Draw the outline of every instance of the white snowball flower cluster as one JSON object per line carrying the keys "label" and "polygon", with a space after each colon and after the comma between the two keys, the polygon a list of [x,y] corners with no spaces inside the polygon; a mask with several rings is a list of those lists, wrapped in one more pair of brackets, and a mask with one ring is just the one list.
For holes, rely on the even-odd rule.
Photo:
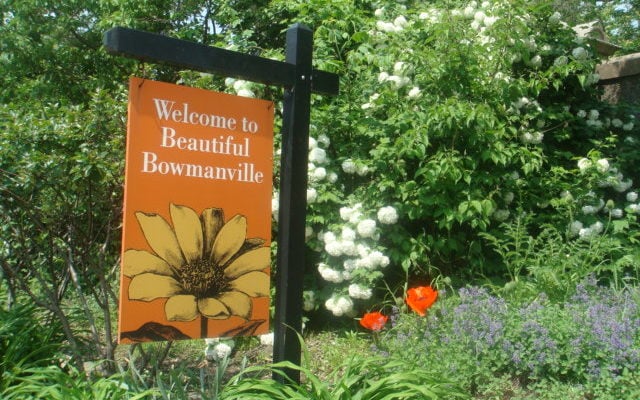
{"label": "white snowball flower cluster", "polygon": [[353,207],[341,207],[339,211],[341,219],[345,221],[349,222],[353,224],[357,224],[360,220],[362,216],[362,210],[361,212],[362,204],[357,202]]}
{"label": "white snowball flower cluster", "polygon": [[[360,107],[364,110],[369,109],[374,107],[375,105],[376,100],[380,97],[380,93],[375,93],[369,96],[369,101]],[[389,77],[388,73],[384,72],[379,74],[378,80],[383,82]]]}
{"label": "white snowball flower cluster", "polygon": [[622,209],[618,208],[615,208],[610,211],[611,218],[618,219],[623,217],[624,215],[624,213]]}
{"label": "white snowball flower cluster", "polygon": [[356,164],[356,174],[360,176],[365,176],[369,171],[369,167],[363,164]]}
{"label": "white snowball flower cluster", "polygon": [[626,191],[633,185],[633,181],[630,179],[624,180],[620,180],[612,185],[612,188],[618,192],[621,193]]}
{"label": "white snowball flower cluster", "polygon": [[366,219],[359,222],[356,229],[357,229],[357,233],[361,236],[365,238],[373,238],[376,232],[376,223],[374,220],[370,219]]}
{"label": "white snowball flower cluster", "polygon": [[568,62],[568,57],[561,55],[554,60],[554,66],[558,67],[566,65]]}
{"label": "white snowball flower cluster", "polygon": [[323,148],[315,147],[309,151],[309,161],[315,164],[324,164],[327,160],[326,152]]}
{"label": "white snowball flower cluster", "polygon": [[472,19],[471,26],[472,29],[481,31],[492,26],[500,17],[488,15],[487,13],[490,3],[485,1],[478,5],[477,1],[472,1],[461,11],[456,10],[452,11],[452,16],[456,16],[461,15],[465,18]]}
{"label": "white snowball flower cluster", "polygon": [[[632,121],[625,123],[619,118],[613,118],[610,122],[611,125],[616,128],[622,128],[622,130],[626,131],[630,131],[632,130],[634,126],[634,122]],[[629,117],[633,120],[633,115]]]}
{"label": "white snowball flower cluster", "polygon": [[521,141],[525,144],[540,144],[544,138],[544,134],[539,131],[535,131],[531,132],[527,131],[523,133],[520,136]]}
{"label": "white snowball flower cluster", "polygon": [[578,161],[577,165],[580,171],[580,172],[584,172],[590,168],[593,164],[591,160],[587,158],[582,158]]}
{"label": "white snowball flower cluster", "polygon": [[351,241],[355,241],[356,237],[356,232],[351,228],[345,225],[342,229],[341,234],[341,238],[342,240]]}
{"label": "white snowball flower cluster", "polygon": [[[324,134],[320,134],[315,138],[311,136],[309,137],[308,170],[308,177],[309,183],[313,186],[326,180],[330,183],[336,183],[338,176],[334,171],[328,171],[326,166],[329,162],[326,149],[330,146],[330,138]],[[310,204],[317,200],[317,192],[314,188],[310,188],[307,193],[307,200]]]}
{"label": "white snowball flower cluster", "polygon": [[381,252],[376,250],[369,252],[369,249],[364,248],[358,254],[362,257],[356,260],[354,265],[345,268],[363,268],[369,270],[375,270],[379,268],[383,268],[387,266],[391,260]]}
{"label": "white snowball flower cluster", "polygon": [[316,202],[318,194],[316,189],[312,188],[308,188],[307,191],[307,197],[306,195],[307,203],[309,203],[310,204]]}
{"label": "white snowball flower cluster", "polygon": [[333,269],[326,264],[320,263],[318,266],[318,270],[320,274],[323,279],[329,282],[336,283],[340,283],[344,281],[344,278],[342,272]]}
{"label": "white snowball flower cluster", "polygon": [[604,125],[603,121],[591,119],[587,119],[586,122],[587,126],[594,127],[592,128],[598,129],[602,128]]}
{"label": "white snowball flower cluster", "polygon": [[354,316],[354,303],[349,297],[345,296],[334,295],[325,301],[325,307],[330,311],[336,316],[344,316],[342,315],[350,316]]}
{"label": "white snowball flower cluster", "polygon": [[533,68],[537,68],[541,67],[542,63],[542,59],[540,55],[536,55],[529,60],[529,65],[533,67]]}
{"label": "white snowball flower cluster", "polygon": [[372,289],[354,283],[354,284],[349,285],[349,286],[348,290],[350,298],[367,300],[367,299],[371,298],[372,294]]}
{"label": "white snowball flower cluster", "polygon": [[323,180],[328,177],[327,176],[327,172],[325,168],[323,167],[317,167],[319,168],[314,168],[309,170],[310,175],[309,177],[311,182],[318,182]]}
{"label": "white snowball flower cluster", "polygon": [[582,47],[577,47],[572,50],[572,56],[577,60],[586,60],[589,56],[588,52]]}
{"label": "white snowball flower cluster", "polygon": [[[589,191],[581,200],[587,203],[581,207],[582,214],[591,220],[595,217],[605,221],[609,219],[619,219],[624,217],[626,213],[633,214],[640,211],[640,205],[635,203],[639,197],[637,191],[630,191],[626,193],[625,198],[628,203],[623,207],[616,207],[614,200],[609,200],[605,202],[602,198],[598,199],[595,191]],[[577,237],[582,240],[590,240],[603,233],[605,226],[603,222],[598,220],[587,226],[580,221],[576,220],[569,224],[568,231],[570,237]],[[622,179],[622,174],[618,173],[616,169],[605,164],[601,159],[600,165],[606,167],[608,171],[614,179]],[[620,192],[626,191],[631,185],[631,180],[628,181]],[[610,186],[616,190],[616,185],[607,184],[600,187]],[[573,199],[571,195],[570,199]]]}
{"label": "white snowball flower cluster", "polygon": [[569,226],[569,232],[571,237],[574,237],[579,235],[580,230],[582,230],[584,226],[583,226],[582,222],[576,220],[576,221],[571,222]]}
{"label": "white snowball flower cluster", "polygon": [[583,240],[589,240],[593,238],[603,232],[604,226],[600,221],[596,221],[588,227],[581,228],[578,233],[579,238]]}
{"label": "white snowball flower cluster", "polygon": [[377,213],[377,217],[379,222],[383,224],[395,224],[398,220],[398,216],[397,212],[395,208],[391,206],[386,206],[379,209]]}
{"label": "white snowball flower cluster", "polygon": [[225,86],[232,87],[238,96],[254,98],[255,94],[252,89],[252,83],[248,81],[231,78],[225,79]]}
{"label": "white snowball flower cluster", "polygon": [[[623,193],[630,189],[633,184],[632,179],[625,179],[624,175],[615,168],[610,166],[608,160],[603,158],[596,161],[595,165],[597,172],[605,176],[599,182],[599,186],[602,188],[610,187],[619,193]],[[583,172],[590,168],[594,164],[590,161],[582,161],[587,159],[582,159],[578,162],[578,166],[581,172]]]}
{"label": "white snowball flower cluster", "polygon": [[[618,180],[622,179],[622,174],[618,174],[616,169],[611,168],[609,162],[606,158],[598,159],[595,163],[587,158],[582,158],[577,162],[577,166],[580,172],[585,172],[594,167],[599,173],[604,174],[608,172],[614,173],[618,178]],[[612,183],[601,185],[602,186],[608,186]]]}
{"label": "white snowball flower cluster", "polygon": [[610,166],[609,167],[609,163],[607,159],[598,159],[596,163],[596,168],[600,173],[604,173],[608,171]]}
{"label": "white snowball flower cluster", "polygon": [[[336,291],[331,299],[327,300],[325,306],[336,315],[347,315],[345,302],[340,300],[347,292],[350,299],[357,300],[366,300],[372,297],[371,283],[382,275],[379,270],[389,265],[390,259],[379,248],[376,243],[380,235],[377,221],[366,216],[361,202],[350,206],[340,207],[340,218],[345,222],[336,232],[329,231],[318,234],[318,239],[324,242],[324,249],[327,255],[326,262],[319,263],[318,271],[323,280],[336,284]],[[387,224],[397,223],[398,218],[397,212],[391,205],[378,209],[379,220]],[[353,309],[353,301],[348,309]]]}
{"label": "white snowball flower cluster", "polygon": [[441,19],[443,12],[440,10],[435,8],[431,8],[425,12],[421,12],[419,15],[419,19],[433,24],[439,22]]}
{"label": "white snowball flower cluster", "polygon": [[323,134],[321,134],[317,137],[317,139],[316,141],[318,145],[324,147],[322,148],[327,148],[330,144],[330,139],[327,135]]}
{"label": "white snowball flower cluster", "polygon": [[474,6],[470,5],[468,5],[463,9],[462,14],[465,18],[473,18],[475,14],[475,11]]}
{"label": "white snowball flower cluster", "polygon": [[421,91],[419,87],[415,86],[410,89],[410,90],[407,95],[408,98],[413,99],[420,97],[421,93]]}
{"label": "white snowball flower cluster", "polygon": [[341,166],[344,172],[348,174],[352,174],[356,173],[357,169],[355,162],[351,159],[346,159],[342,164]]}
{"label": "white snowball flower cluster", "polygon": [[353,241],[347,240],[343,240],[339,242],[341,255],[350,256],[357,256],[358,252],[357,244]]}
{"label": "white snowball flower cluster", "polygon": [[530,37],[520,39],[523,44],[524,44],[528,51],[532,52],[537,50],[537,44],[534,37],[532,36],[528,36]]}
{"label": "white snowball flower cluster", "polygon": [[[404,16],[400,15],[393,20],[393,22],[390,22],[382,20],[378,20],[376,23],[376,28],[381,32],[392,33],[397,32],[401,32],[408,25],[408,21]],[[380,16],[383,14],[380,12]]]}
{"label": "white snowball flower cluster", "polygon": [[[411,83],[411,79],[406,75],[412,70],[405,62],[399,61],[394,64],[393,69],[393,74],[390,74],[384,71],[378,75],[378,80],[380,83],[389,82],[393,83],[393,86],[397,89],[407,86]],[[411,94],[415,96],[419,95],[419,88],[417,87],[418,93],[414,92]]]}
{"label": "white snowball flower cluster", "polygon": [[536,100],[531,100],[526,97],[522,97],[511,104],[511,111],[518,113],[523,109],[533,109],[539,112],[543,111],[540,105]]}

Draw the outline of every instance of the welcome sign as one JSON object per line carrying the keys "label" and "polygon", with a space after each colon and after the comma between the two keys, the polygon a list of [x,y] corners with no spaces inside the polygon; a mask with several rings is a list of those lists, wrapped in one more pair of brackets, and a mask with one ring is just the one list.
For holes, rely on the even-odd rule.
{"label": "welcome sign", "polygon": [[120,343],[261,334],[267,332],[269,317],[271,211],[273,132],[273,102],[263,101],[131,77],[130,83],[123,226],[119,325]]}

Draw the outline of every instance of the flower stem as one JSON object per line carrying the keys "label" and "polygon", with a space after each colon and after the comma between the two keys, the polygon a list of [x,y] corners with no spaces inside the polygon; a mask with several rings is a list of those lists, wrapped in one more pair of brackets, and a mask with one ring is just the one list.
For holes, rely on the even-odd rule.
{"label": "flower stem", "polygon": [[203,338],[207,338],[208,336],[208,318],[203,315],[201,315],[200,326],[201,324],[200,330],[201,328],[201,333],[200,337]]}

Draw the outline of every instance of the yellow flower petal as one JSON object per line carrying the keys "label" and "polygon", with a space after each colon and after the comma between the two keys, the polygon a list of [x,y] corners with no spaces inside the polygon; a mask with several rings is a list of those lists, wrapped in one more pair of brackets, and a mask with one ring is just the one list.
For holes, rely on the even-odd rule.
{"label": "yellow flower petal", "polygon": [[203,229],[199,218],[196,212],[189,207],[171,204],[170,209],[171,218],[173,222],[174,229],[178,242],[183,254],[186,259],[187,263],[191,263],[202,258],[203,250]]}
{"label": "yellow flower petal", "polygon": [[234,279],[248,272],[255,271],[261,271],[270,266],[270,248],[266,247],[259,248],[249,251],[241,255],[228,265],[225,270],[225,276],[231,279]]}
{"label": "yellow flower petal", "polygon": [[123,257],[122,270],[124,275],[130,277],[149,272],[160,275],[172,276],[173,272],[170,266],[163,260],[155,255],[143,250],[135,250],[131,249],[125,251]]}
{"label": "yellow flower petal", "polygon": [[263,247],[263,246],[267,241],[263,239],[257,238],[247,238],[242,245],[236,254],[242,254],[247,252],[247,251],[256,249],[259,247]]}
{"label": "yellow flower petal", "polygon": [[134,300],[150,301],[159,298],[170,297],[179,293],[183,290],[178,281],[171,277],[152,273],[143,273],[133,277],[129,285],[128,291],[129,299]]}
{"label": "yellow flower petal", "polygon": [[223,303],[218,300],[214,298],[206,298],[198,300],[198,308],[201,314],[208,318],[213,319],[225,319],[229,318],[230,314],[229,310]]}
{"label": "yellow flower petal", "polygon": [[199,315],[195,296],[189,295],[177,295],[169,298],[165,305],[165,313],[168,321],[192,321]]}
{"label": "yellow flower petal", "polygon": [[240,215],[236,215],[223,226],[219,232],[213,245],[212,260],[216,265],[224,266],[238,251],[241,248],[245,241],[247,225],[245,216]]}
{"label": "yellow flower petal", "polygon": [[263,246],[266,241],[264,239],[258,238],[247,238],[242,246],[238,252],[239,253],[243,253]]}
{"label": "yellow flower petal", "polygon": [[244,293],[236,291],[226,292],[216,298],[225,305],[229,310],[232,316],[233,315],[239,316],[245,319],[249,319],[251,314],[252,309],[252,305],[250,297]]}
{"label": "yellow flower petal", "polygon": [[265,296],[269,296],[270,280],[268,274],[261,272],[253,271],[255,272],[249,272],[237,278],[230,283],[232,290],[239,291],[244,293],[252,297]]}
{"label": "yellow flower petal", "polygon": [[209,259],[213,246],[216,237],[224,224],[224,214],[222,209],[218,208],[208,208],[203,211],[201,216],[203,229],[204,251],[203,258]]}
{"label": "yellow flower petal", "polygon": [[148,243],[155,253],[169,264],[175,268],[179,268],[183,265],[185,261],[182,255],[179,244],[174,232],[168,223],[160,216],[156,214],[149,214],[141,212],[136,212],[136,216],[143,232],[144,236]]}

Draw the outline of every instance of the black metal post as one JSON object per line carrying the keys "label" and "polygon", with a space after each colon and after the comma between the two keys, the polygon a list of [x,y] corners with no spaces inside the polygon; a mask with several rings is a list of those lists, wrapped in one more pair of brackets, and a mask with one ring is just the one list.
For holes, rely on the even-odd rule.
{"label": "black metal post", "polygon": [[[306,198],[311,82],[313,33],[309,28],[300,24],[296,24],[288,29],[286,36],[286,62],[295,65],[295,84],[285,90],[283,115],[278,234],[278,247],[276,273],[276,290],[273,362],[288,361],[300,366],[301,358],[301,347],[297,335],[302,329],[302,300],[305,253]],[[299,370],[284,369],[285,374],[294,381],[299,383],[300,377]],[[284,377],[274,373],[274,379],[284,383]]]}

